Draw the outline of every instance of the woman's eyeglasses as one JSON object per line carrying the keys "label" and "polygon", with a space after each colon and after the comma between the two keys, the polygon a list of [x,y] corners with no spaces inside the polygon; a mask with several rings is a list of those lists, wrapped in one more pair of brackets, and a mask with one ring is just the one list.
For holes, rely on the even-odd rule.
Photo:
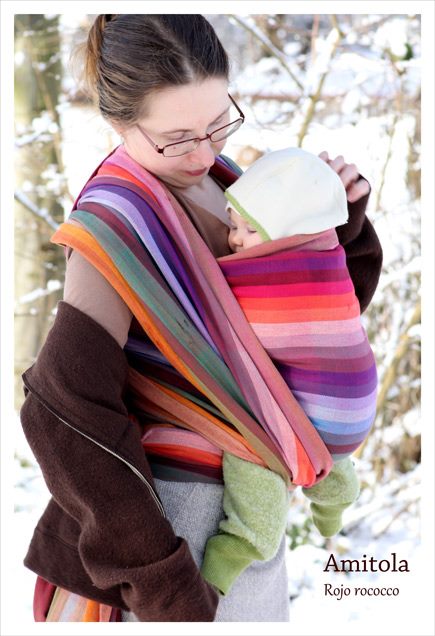
{"label": "woman's eyeglasses", "polygon": [[232,102],[239,112],[239,118],[213,131],[202,138],[197,137],[173,143],[160,147],[148,136],[138,123],[136,125],[142,134],[158,153],[162,154],[166,157],[175,157],[190,153],[196,149],[202,141],[208,139],[212,142],[218,142],[225,139],[237,131],[243,123],[245,119],[244,114],[231,96],[229,95]]}

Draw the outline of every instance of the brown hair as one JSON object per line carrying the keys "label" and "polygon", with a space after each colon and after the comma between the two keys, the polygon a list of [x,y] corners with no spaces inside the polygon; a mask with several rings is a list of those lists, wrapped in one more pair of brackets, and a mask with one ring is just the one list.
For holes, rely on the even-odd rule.
{"label": "brown hair", "polygon": [[172,86],[183,85],[191,82],[213,77],[229,78],[229,63],[227,55],[212,26],[202,15],[187,15],[123,14],[119,15],[98,15],[89,32],[85,47],[84,80],[89,91],[94,98],[103,117],[110,122],[130,126],[146,114],[146,97],[155,91]]}

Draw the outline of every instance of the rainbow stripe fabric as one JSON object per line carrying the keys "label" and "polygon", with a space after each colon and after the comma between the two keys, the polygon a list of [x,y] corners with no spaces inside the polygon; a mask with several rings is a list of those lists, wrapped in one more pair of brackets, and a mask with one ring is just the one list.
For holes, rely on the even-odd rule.
{"label": "rainbow stripe fabric", "polygon": [[120,610],[104,604],[91,600],[58,587],[56,587],[46,618],[46,622],[120,622]]}
{"label": "rainbow stripe fabric", "polygon": [[[199,435],[216,447],[267,467],[281,475],[290,488],[292,484],[309,487],[327,475],[333,463],[330,453],[313,424],[257,338],[215,258],[176,199],[163,184],[136,162],[120,146],[104,160],[85,185],[67,222],[63,223],[50,240],[54,243],[75,248],[102,273],[131,309],[138,326],[127,346],[135,350],[135,357],[141,364],[131,364],[129,395],[131,409],[141,423],[167,425]],[[238,176],[219,158],[212,170],[226,187]],[[164,371],[163,375],[152,374],[158,364]]]}
{"label": "rainbow stripe fabric", "polygon": [[255,333],[322,438],[334,459],[341,459],[352,453],[362,442],[371,428],[376,411],[377,377],[375,359],[360,319],[360,307],[346,265],[346,255],[339,243],[333,229],[310,243],[297,244],[295,236],[294,247],[272,254],[250,258],[245,251],[237,257],[219,259],[222,269],[231,288]]}

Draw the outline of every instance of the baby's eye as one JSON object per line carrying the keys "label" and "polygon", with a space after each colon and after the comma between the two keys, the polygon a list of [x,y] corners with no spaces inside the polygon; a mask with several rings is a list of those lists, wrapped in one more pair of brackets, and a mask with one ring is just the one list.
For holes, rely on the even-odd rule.
{"label": "baby's eye", "polygon": [[257,231],[258,230],[249,227],[247,228],[249,233],[256,233]]}

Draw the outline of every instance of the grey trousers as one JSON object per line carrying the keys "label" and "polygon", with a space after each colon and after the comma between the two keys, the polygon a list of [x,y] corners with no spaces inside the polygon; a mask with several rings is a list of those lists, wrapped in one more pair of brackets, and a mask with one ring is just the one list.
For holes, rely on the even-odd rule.
{"label": "grey trousers", "polygon": [[[276,556],[268,562],[256,561],[239,576],[228,595],[220,599],[215,618],[215,622],[289,622],[289,600],[287,574],[285,562],[286,540],[284,536]],[[206,542],[209,537],[217,533],[220,520],[224,518],[222,503],[223,495],[223,486],[218,484],[210,484],[198,482],[177,482],[155,479],[155,484],[169,520],[176,534],[186,539],[196,564],[201,567]],[[122,622],[133,622],[138,620],[132,612],[122,612]]]}

